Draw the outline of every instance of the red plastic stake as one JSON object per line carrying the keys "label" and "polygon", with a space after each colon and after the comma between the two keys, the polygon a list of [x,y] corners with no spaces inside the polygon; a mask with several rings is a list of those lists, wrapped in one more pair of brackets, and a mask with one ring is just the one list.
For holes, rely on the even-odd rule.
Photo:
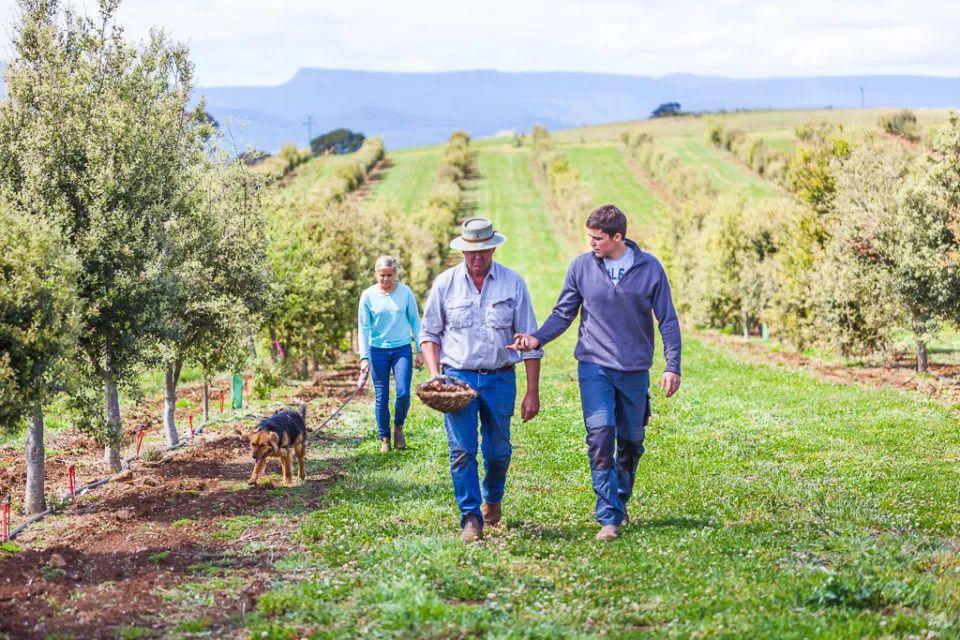
{"label": "red plastic stake", "polygon": [[68,468],[68,485],[71,496],[75,501],[75,466],[71,464]]}
{"label": "red plastic stake", "polygon": [[188,416],[189,422],[189,427],[191,438],[195,435],[194,431],[193,420],[193,414],[189,414]]}
{"label": "red plastic stake", "polygon": [[5,499],[2,506],[2,542],[5,543],[9,541],[9,528],[11,496],[8,494]]}
{"label": "red plastic stake", "polygon": [[139,458],[145,434],[145,430],[141,429],[138,434],[138,439],[136,451],[136,457]]}
{"label": "red plastic stake", "polygon": [[224,409],[224,407],[225,391],[221,390],[219,399],[220,401],[220,413],[223,413]]}

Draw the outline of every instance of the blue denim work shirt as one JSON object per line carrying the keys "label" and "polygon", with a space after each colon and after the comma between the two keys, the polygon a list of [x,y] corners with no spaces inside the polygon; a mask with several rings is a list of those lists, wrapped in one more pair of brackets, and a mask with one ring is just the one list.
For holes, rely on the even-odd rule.
{"label": "blue denim work shirt", "polygon": [[527,287],[521,276],[509,268],[494,262],[483,284],[482,291],[478,292],[467,271],[465,263],[461,263],[441,273],[434,282],[425,305],[419,342],[434,342],[440,346],[440,362],[448,367],[471,370],[494,370],[515,364],[522,360],[543,358],[543,351],[539,349],[521,354],[505,349],[506,345],[512,344],[515,333],[532,333],[538,328]]}

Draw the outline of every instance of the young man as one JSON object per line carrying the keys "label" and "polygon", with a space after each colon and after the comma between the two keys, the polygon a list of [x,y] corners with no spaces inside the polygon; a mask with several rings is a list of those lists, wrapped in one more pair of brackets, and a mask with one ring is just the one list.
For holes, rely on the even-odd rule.
{"label": "young man", "polygon": [[667,367],[659,383],[668,398],[680,387],[681,340],[678,320],[663,267],[653,256],[640,250],[636,243],[626,238],[627,218],[615,205],[604,205],[592,211],[586,223],[592,251],[578,257],[570,264],[557,304],[541,328],[531,334],[518,333],[511,348],[520,351],[538,349],[564,332],[581,311],[579,338],[575,351],[593,487],[596,494],[596,519],[602,525],[596,539],[606,541],[619,537],[621,523],[627,519],[626,505],[631,495],[638,461],[644,450],[643,442],[650,411],[648,388],[654,348],[654,316],[659,324]]}
{"label": "young man", "polygon": [[[493,261],[494,250],[507,239],[495,232],[490,220],[473,218],[463,222],[461,236],[452,240],[450,247],[463,252],[464,262],[440,274],[434,282],[425,305],[420,337],[420,343],[431,377],[443,373],[468,384],[478,393],[477,397],[461,410],[444,415],[450,453],[450,467],[455,496],[461,513],[461,538],[465,543],[480,539],[484,525],[494,526],[499,523],[507,473],[511,457],[510,426],[516,395],[515,364],[522,359],[526,370],[527,390],[521,406],[524,423],[539,413],[539,379],[541,351],[536,349],[521,355],[507,349],[516,333],[528,333],[536,330],[536,321],[526,284],[517,273]],[[477,463],[478,443],[478,423],[482,441],[480,445],[486,473],[481,487]]]}

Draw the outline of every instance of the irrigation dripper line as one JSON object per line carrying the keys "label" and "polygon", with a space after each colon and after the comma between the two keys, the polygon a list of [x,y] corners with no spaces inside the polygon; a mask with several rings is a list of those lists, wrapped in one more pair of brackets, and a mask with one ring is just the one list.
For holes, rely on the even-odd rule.
{"label": "irrigation dripper line", "polygon": [[[7,538],[7,542],[14,540],[19,534],[29,526],[58,511],[73,503],[74,499],[69,493],[62,495],[60,501],[43,512],[36,514],[12,530]],[[367,374],[363,373],[352,393],[339,405],[337,409],[314,430],[318,431],[338,416],[347,405],[361,392],[367,380]],[[195,429],[193,434],[186,436],[175,445],[166,447],[164,451],[169,452],[182,448],[197,438],[208,424],[226,423],[222,420],[208,420]],[[92,482],[75,489],[76,496],[79,497],[96,488],[111,482],[117,474],[112,475]],[[130,464],[135,460],[141,459],[139,455],[126,457],[121,466],[121,472],[130,469]],[[241,420],[260,418],[255,414],[248,413],[242,416]],[[306,403],[308,405],[316,400],[316,398]]]}

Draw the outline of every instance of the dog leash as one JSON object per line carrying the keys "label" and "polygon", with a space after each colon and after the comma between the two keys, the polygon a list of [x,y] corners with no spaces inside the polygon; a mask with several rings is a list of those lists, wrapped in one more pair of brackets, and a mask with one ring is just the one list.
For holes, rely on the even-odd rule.
{"label": "dog leash", "polygon": [[342,411],[362,390],[368,378],[368,371],[365,370],[361,372],[355,388],[349,396],[340,404],[338,408],[317,427],[313,430],[316,431],[321,429],[338,416]]}

